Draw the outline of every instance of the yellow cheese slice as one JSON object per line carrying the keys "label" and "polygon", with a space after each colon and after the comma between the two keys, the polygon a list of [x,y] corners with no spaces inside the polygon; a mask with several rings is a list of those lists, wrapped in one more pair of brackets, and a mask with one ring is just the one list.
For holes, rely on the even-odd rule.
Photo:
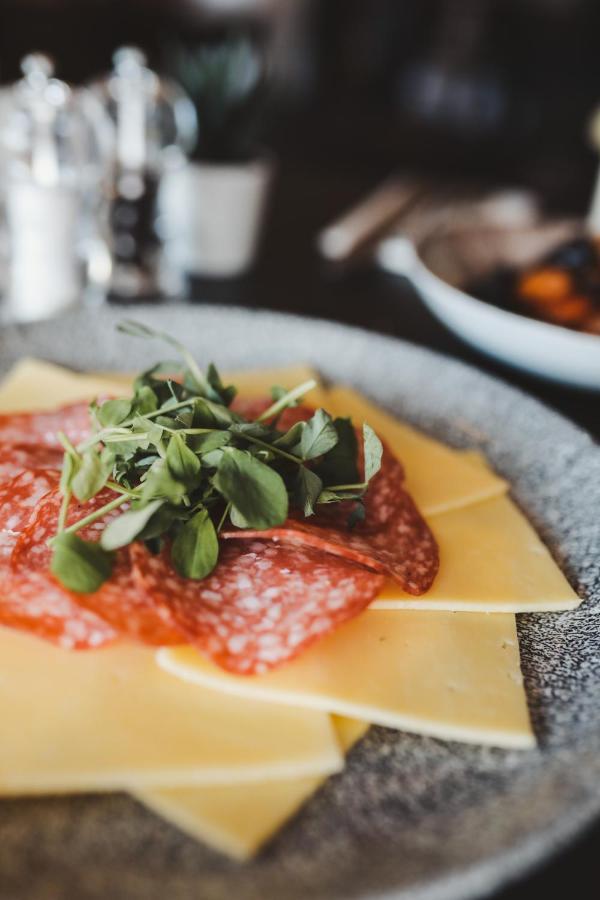
{"label": "yellow cheese slice", "polygon": [[418,597],[405,595],[394,581],[389,580],[371,607],[379,609],[404,609],[500,612],[553,611],[574,609],[581,601],[528,521],[507,496],[493,499],[432,517],[429,522],[440,549],[440,568],[433,585],[425,595]]}
{"label": "yellow cheese slice", "polygon": [[274,778],[284,779],[328,774],[342,768],[343,760],[330,718],[325,713],[276,706],[272,704],[227,696],[181,682],[157,667],[152,649],[123,644],[95,651],[72,652],[61,650],[33,637],[7,629],[0,629],[0,720],[3,724],[0,745],[0,794],[88,791],[195,784],[228,784]]}
{"label": "yellow cheese slice", "polygon": [[257,677],[240,677],[225,673],[190,647],[161,648],[156,655],[160,666],[183,680],[233,695],[322,710],[386,726],[447,739],[510,747],[529,747],[534,744],[520,670],[515,616],[372,610],[343,625],[286,666]]}
{"label": "yellow cheese slice", "polygon": [[[228,786],[166,788],[136,791],[135,796],[151,809],[190,835],[237,859],[247,859],[257,851],[307,800],[323,782],[323,778],[298,778],[286,780]],[[369,727],[367,723],[335,716],[334,723],[342,749],[347,752]]]}
{"label": "yellow cheese slice", "polygon": [[119,395],[125,393],[126,387],[119,378],[80,375],[68,369],[46,362],[26,358],[16,364],[0,384],[0,411],[5,412],[52,409],[60,405],[90,399],[103,394]]}
{"label": "yellow cheese slice", "polygon": [[346,387],[333,387],[327,392],[327,410],[338,415],[350,415],[357,424],[365,420],[388,444],[402,462],[406,472],[406,486],[423,514],[429,516],[464,506],[505,493],[508,488],[507,483],[493,472],[474,464],[459,451],[454,450],[399,421],[369,402],[358,393]]}

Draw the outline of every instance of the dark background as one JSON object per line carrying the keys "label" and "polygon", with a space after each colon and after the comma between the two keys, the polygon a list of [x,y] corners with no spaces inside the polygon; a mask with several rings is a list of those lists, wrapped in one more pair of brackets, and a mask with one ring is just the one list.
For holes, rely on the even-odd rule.
{"label": "dark background", "polygon": [[[585,213],[598,160],[587,144],[586,123],[600,98],[600,2],[576,0],[326,0],[280,4],[271,15],[264,7],[227,18],[191,0],[0,0],[0,80],[7,83],[18,77],[20,57],[35,49],[55,56],[59,76],[80,83],[108,69],[113,49],[126,42],[143,46],[154,66],[168,69],[169,49],[177,40],[191,45],[238,31],[250,34],[270,58],[273,92],[262,126],[262,141],[277,153],[279,171],[258,264],[247,277],[223,282],[194,280],[187,302],[219,302],[267,307],[334,319],[409,339],[473,363],[540,397],[600,438],[599,396],[546,384],[493,363],[463,345],[432,318],[407,282],[378,272],[367,259],[342,268],[325,265],[313,249],[316,232],[391,172],[400,169],[447,177],[476,178],[494,184],[524,184],[538,190],[550,209]],[[580,900],[600,897],[600,826],[529,879],[503,892],[496,900],[522,900],[575,892]]]}

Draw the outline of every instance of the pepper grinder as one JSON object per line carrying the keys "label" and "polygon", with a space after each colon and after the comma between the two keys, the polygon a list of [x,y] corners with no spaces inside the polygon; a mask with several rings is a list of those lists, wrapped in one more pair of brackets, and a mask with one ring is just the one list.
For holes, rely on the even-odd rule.
{"label": "pepper grinder", "polygon": [[55,78],[52,60],[40,53],[24,57],[22,64],[23,78],[7,91],[0,107],[0,170],[2,181],[5,232],[2,286],[3,300],[2,316],[5,320],[28,321],[50,317],[82,301],[89,286],[90,267],[98,269],[90,254],[92,246],[98,249],[101,243],[101,196],[112,151],[112,126],[95,100],[85,92],[74,92],[66,83]]}
{"label": "pepper grinder", "polygon": [[114,299],[146,299],[176,293],[180,286],[179,282],[167,268],[156,228],[158,190],[161,176],[169,159],[175,156],[182,156],[196,141],[196,117],[193,105],[184,92],[174,82],[160,77],[148,67],[144,53],[136,47],[121,47],[113,56],[114,69],[108,76],[94,83],[93,88],[102,100],[115,125],[116,135],[116,166],[110,220],[112,234],[113,270],[111,294]]}

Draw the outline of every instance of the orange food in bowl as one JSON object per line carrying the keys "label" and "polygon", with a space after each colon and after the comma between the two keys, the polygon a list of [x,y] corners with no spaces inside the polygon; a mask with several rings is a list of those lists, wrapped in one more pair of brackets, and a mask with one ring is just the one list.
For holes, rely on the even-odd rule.
{"label": "orange food in bowl", "polygon": [[547,267],[536,269],[522,274],[519,279],[517,289],[518,293],[521,297],[530,301],[540,301],[552,304],[568,296],[572,290],[572,280],[569,274],[563,270],[556,268]]}

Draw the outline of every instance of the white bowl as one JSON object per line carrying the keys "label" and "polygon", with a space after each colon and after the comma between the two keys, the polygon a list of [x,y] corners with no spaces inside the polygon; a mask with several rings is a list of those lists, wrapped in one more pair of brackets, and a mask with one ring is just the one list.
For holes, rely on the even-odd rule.
{"label": "white bowl", "polygon": [[476,230],[436,234],[419,243],[418,247],[405,236],[393,236],[383,241],[378,248],[378,261],[387,271],[409,277],[430,309],[451,330],[467,342],[493,357],[519,368],[553,380],[581,387],[600,390],[600,337],[540,321],[502,309],[468,294],[459,287],[500,265],[525,265],[536,260],[562,241],[581,232],[581,223],[564,220],[526,228],[508,230],[481,227]]}

